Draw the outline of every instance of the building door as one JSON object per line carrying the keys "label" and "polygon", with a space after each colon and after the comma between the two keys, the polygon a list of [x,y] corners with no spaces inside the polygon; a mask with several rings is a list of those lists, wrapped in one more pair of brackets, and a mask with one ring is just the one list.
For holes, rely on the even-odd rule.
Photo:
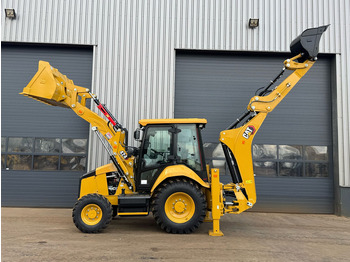
{"label": "building door", "polygon": [[39,45],[27,45],[8,43],[2,43],[2,50],[1,69],[2,73],[1,86],[1,122],[2,136],[1,140],[2,156],[2,206],[71,207],[76,200],[78,192],[79,178],[86,171],[88,146],[89,124],[80,118],[70,110],[59,107],[49,106],[19,94],[28,83],[37,71],[39,60],[48,61],[54,67],[74,81],[76,85],[91,88],[92,57],[92,47],[83,47]]}
{"label": "building door", "polygon": [[[333,213],[332,132],[331,109],[331,59],[326,56],[321,56],[314,66],[274,111],[269,114],[255,138],[253,148],[254,170],[256,175],[257,203],[252,210],[272,212],[327,213]],[[272,54],[264,55],[221,52],[178,51],[176,59],[175,106],[175,117],[201,117],[209,119],[207,126],[203,131],[203,136],[206,159],[209,164],[220,169],[222,182],[230,182],[230,177],[225,162],[223,152],[218,142],[220,130],[225,130],[239,115],[244,112],[250,99],[258,88],[265,86],[280,72],[283,66],[283,62],[290,55]]]}

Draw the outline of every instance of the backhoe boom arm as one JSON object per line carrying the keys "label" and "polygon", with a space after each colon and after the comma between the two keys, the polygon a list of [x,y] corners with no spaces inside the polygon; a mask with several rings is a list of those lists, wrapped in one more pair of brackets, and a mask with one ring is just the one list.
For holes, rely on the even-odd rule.
{"label": "backhoe boom arm", "polygon": [[[266,117],[268,113],[272,111],[285,97],[297,83],[307,72],[313,65],[314,61],[307,60],[303,63],[298,63],[293,60],[301,57],[300,55],[286,60],[284,63],[287,69],[295,71],[287,78],[267,96],[256,96],[252,97],[248,105],[248,113],[242,116],[246,118],[245,122],[242,126],[225,130],[220,133],[220,138],[230,172],[232,177],[233,183],[225,186],[227,191],[236,191],[235,195],[237,196],[238,192],[242,192],[241,203],[245,198],[246,204],[240,204],[237,212],[242,212],[246,209],[250,208],[256,203],[256,198],[254,176],[251,148],[253,139]],[[237,209],[236,205],[233,210]]]}
{"label": "backhoe boom arm", "polygon": [[[247,111],[225,130],[220,133],[220,142],[221,142],[233,183],[222,186],[222,190],[228,195],[234,195],[235,199],[232,204],[225,206],[225,213],[240,213],[247,209],[252,207],[256,202],[256,195],[252,156],[252,142],[256,134],[266,117],[286,96],[295,86],[298,82],[310,69],[314,64],[317,59],[319,41],[321,36],[328,26],[322,26],[318,28],[307,29],[291,43],[291,49],[293,57],[284,61],[284,67],[280,74],[265,88],[257,95],[251,98],[247,107]],[[283,75],[285,69],[294,71],[279,85],[270,91],[270,87]],[[237,126],[242,122],[242,126]]]}

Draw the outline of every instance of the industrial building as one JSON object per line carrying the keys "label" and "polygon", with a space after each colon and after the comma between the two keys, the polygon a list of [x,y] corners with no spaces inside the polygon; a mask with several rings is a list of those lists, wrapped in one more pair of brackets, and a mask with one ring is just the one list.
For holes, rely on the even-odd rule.
{"label": "industrial building", "polygon": [[[46,61],[73,80],[75,84],[91,89],[111,110],[122,124],[132,133],[138,125],[138,120],[146,118],[178,118],[195,117],[209,119],[203,137],[207,164],[220,169],[221,178],[225,183],[230,179],[219,142],[219,132],[229,126],[244,110],[257,89],[267,85],[282,69],[284,60],[290,58],[289,43],[305,29],[330,24],[320,43],[320,53],[316,64],[291,93],[268,117],[255,139],[253,148],[254,170],[256,174],[257,203],[253,210],[271,212],[324,213],[350,216],[350,90],[350,4],[348,0],[303,1],[255,0],[176,0],[119,1],[98,0],[3,0],[1,24],[1,96],[2,206],[71,207],[77,198],[79,177],[84,173],[108,162],[108,156],[86,123],[70,110],[48,106],[18,95],[36,73],[39,59]],[[136,144],[130,136],[129,142]]]}

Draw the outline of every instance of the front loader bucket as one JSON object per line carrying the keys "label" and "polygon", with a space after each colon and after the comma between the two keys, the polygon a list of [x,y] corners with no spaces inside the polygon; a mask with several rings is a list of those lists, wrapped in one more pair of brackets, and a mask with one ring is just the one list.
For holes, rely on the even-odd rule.
{"label": "front loader bucket", "polygon": [[68,78],[64,75],[60,73],[57,69],[52,67],[48,62],[43,61],[39,61],[39,66],[37,72],[28,84],[23,90],[21,94],[27,96],[44,103],[49,105],[56,106],[65,107],[70,108],[63,102],[67,95],[65,88],[66,84],[69,83],[73,84],[73,81]]}
{"label": "front loader bucket", "polygon": [[307,29],[300,35],[295,39],[294,39],[290,45],[290,49],[293,56],[299,55],[301,52],[302,56],[302,57],[298,59],[299,62],[303,62],[308,59],[313,60],[317,55],[319,51],[319,42],[322,35],[327,29],[329,25],[324,25],[326,26],[321,26],[317,28],[311,28]]}

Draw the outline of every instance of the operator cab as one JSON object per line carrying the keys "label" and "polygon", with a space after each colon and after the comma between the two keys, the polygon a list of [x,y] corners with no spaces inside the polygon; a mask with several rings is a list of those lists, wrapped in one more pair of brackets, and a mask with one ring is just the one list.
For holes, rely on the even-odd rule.
{"label": "operator cab", "polygon": [[193,170],[206,183],[208,179],[202,143],[201,132],[207,122],[207,119],[147,119],[139,121],[140,127],[143,132],[142,140],[138,140],[139,138],[140,129],[135,130],[135,139],[141,142],[140,149],[136,160],[135,181],[137,190],[149,192],[158,177],[166,167],[174,165],[184,165]]}

